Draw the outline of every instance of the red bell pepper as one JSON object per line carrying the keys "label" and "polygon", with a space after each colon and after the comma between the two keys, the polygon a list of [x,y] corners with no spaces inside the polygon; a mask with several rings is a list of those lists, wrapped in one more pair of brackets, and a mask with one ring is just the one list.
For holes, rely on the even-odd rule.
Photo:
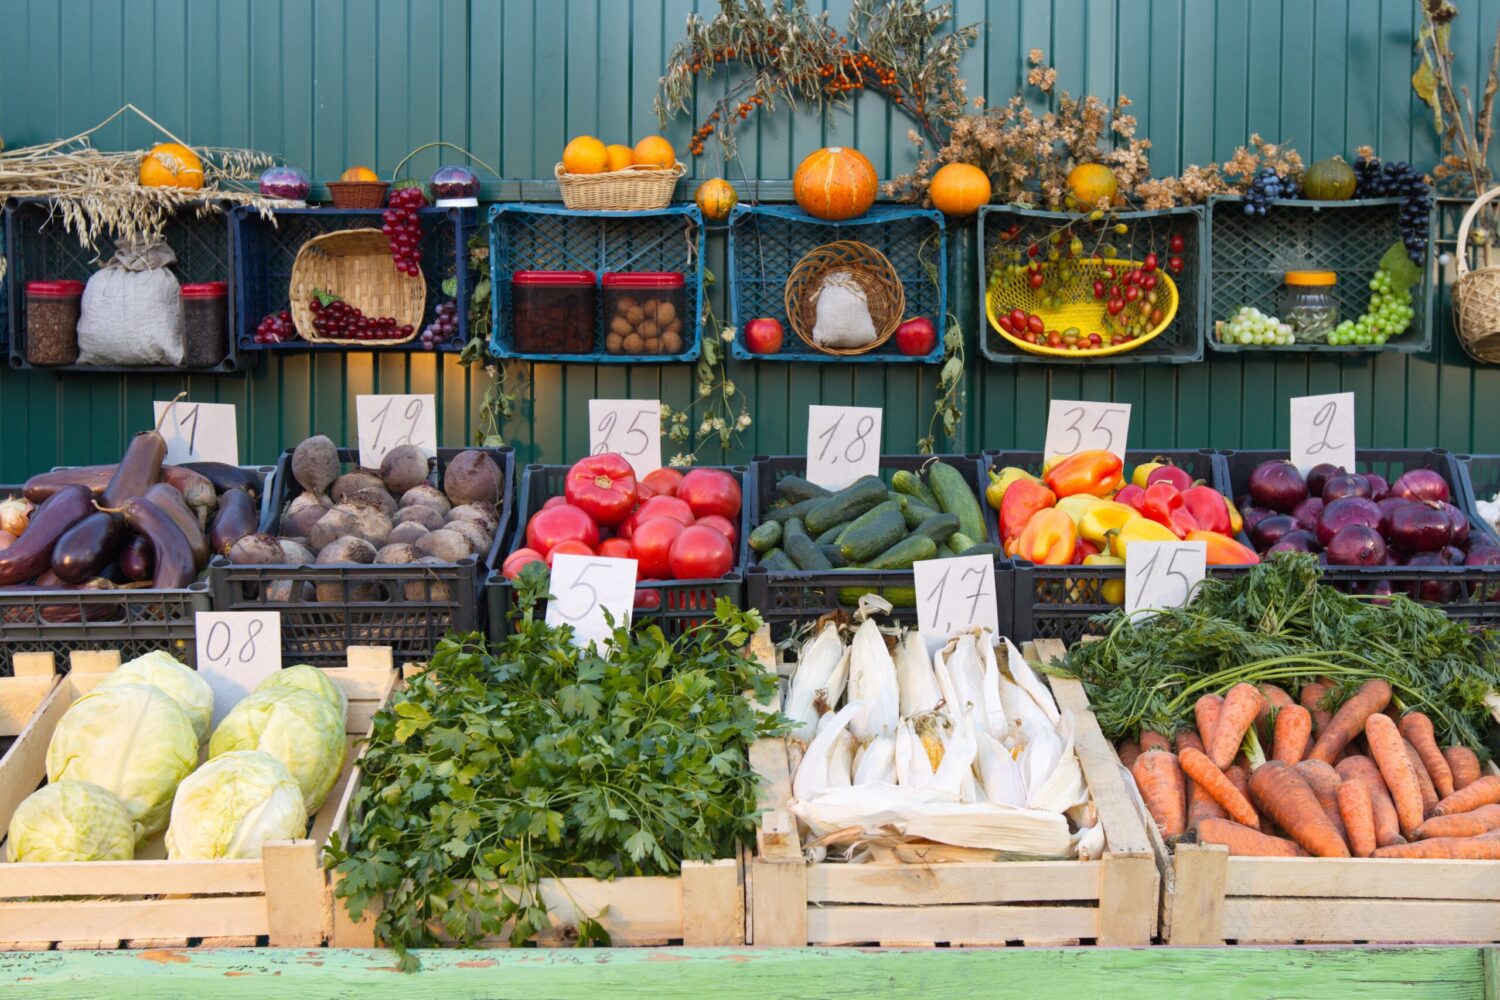
{"label": "red bell pepper", "polygon": [[1183,508],[1183,500],[1181,491],[1171,483],[1159,482],[1147,487],[1141,500],[1137,507],[1144,516],[1170,528],[1172,511]]}
{"label": "red bell pepper", "polygon": [[1189,541],[1201,541],[1205,543],[1206,551],[1206,565],[1254,565],[1260,562],[1259,556],[1252,550],[1230,537],[1215,532],[1199,531],[1189,533],[1185,539]]}
{"label": "red bell pepper", "polygon": [[602,453],[582,459],[573,465],[566,475],[564,489],[568,503],[585,511],[599,524],[609,526],[618,525],[628,517],[635,506],[638,494],[634,471],[628,460],[619,454]]}
{"label": "red bell pepper", "polygon": [[1070,560],[1070,564],[1083,564],[1086,558],[1091,555],[1096,555],[1100,553],[1099,547],[1089,540],[1080,536],[1076,540],[1073,554]]}
{"label": "red bell pepper", "polygon": [[1054,493],[1039,481],[1028,479],[1019,479],[1012,483],[1003,494],[999,515],[1002,542],[1009,554],[1015,540],[1019,538],[1034,514],[1053,507],[1057,499]]}
{"label": "red bell pepper", "polygon": [[1200,484],[1183,491],[1182,495],[1184,508],[1190,512],[1204,530],[1227,535],[1232,535],[1229,508],[1223,496],[1210,486]]}
{"label": "red bell pepper", "polygon": [[1185,538],[1190,533],[1202,530],[1201,526],[1192,513],[1185,507],[1177,507],[1170,512],[1167,526],[1180,538]]}
{"label": "red bell pepper", "polygon": [[1114,502],[1125,504],[1139,511],[1145,496],[1145,488],[1134,484],[1126,484],[1114,497]]}
{"label": "red bell pepper", "polygon": [[1085,494],[1102,497],[1119,487],[1122,481],[1123,463],[1119,456],[1105,450],[1090,450],[1076,453],[1060,461],[1045,473],[1044,480],[1058,497]]}
{"label": "red bell pepper", "polygon": [[1163,465],[1149,473],[1147,480],[1147,487],[1159,482],[1169,483],[1184,492],[1194,485],[1194,481],[1189,473],[1179,467],[1168,465]]}

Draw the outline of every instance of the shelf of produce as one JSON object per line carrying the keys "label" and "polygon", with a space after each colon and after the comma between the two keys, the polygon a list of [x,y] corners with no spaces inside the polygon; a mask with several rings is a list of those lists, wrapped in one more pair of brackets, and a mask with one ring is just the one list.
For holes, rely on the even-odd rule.
{"label": "shelf of produce", "polygon": [[4,207],[7,272],[3,284],[9,323],[9,363],[12,368],[57,371],[134,373],[231,372],[245,365],[233,335],[233,318],[240,289],[235,278],[235,257],[230,230],[230,210],[226,207],[188,207],[168,217],[164,231],[165,241],[177,257],[170,269],[180,283],[228,282],[225,359],[211,368],[191,368],[153,365],[124,367],[91,365],[33,366],[26,359],[27,310],[25,288],[32,281],[73,280],[86,281],[115,254],[115,242],[105,233],[96,238],[97,251],[81,246],[76,235],[66,227],[49,199],[24,198],[9,200]]}
{"label": "shelf of produce", "polygon": [[[710,617],[718,599],[724,596],[740,606],[744,600],[744,556],[742,547],[736,547],[736,569],[722,578],[663,581],[638,581],[634,622],[650,622],[660,627],[670,639]],[[520,483],[518,508],[514,531],[504,551],[510,553],[526,546],[526,531],[529,520],[550,498],[564,496],[565,477],[571,466],[533,464],[524,468]],[[515,608],[515,585],[501,574],[497,563],[486,584],[489,635],[497,640],[509,634],[511,616]],[[749,479],[744,466],[701,466],[731,473],[740,484],[742,495],[748,493]],[[736,523],[742,541],[749,530],[748,512],[749,504],[744,501]],[[539,617],[545,615],[546,603],[542,602],[535,611]]]}
{"label": "shelf of produce", "polygon": [[[1079,943],[1085,939],[1100,945],[1146,945],[1156,935],[1160,884],[1157,865],[1142,819],[1132,803],[1114,756],[1089,710],[1082,686],[1071,680],[1048,678],[1059,707],[1076,719],[1075,749],[1109,847],[1100,860],[952,861],[941,863],[872,862],[860,864],[805,862],[797,822],[786,806],[791,797],[792,756],[801,754],[788,739],[763,739],[752,746],[751,763],[762,778],[761,814],[754,858],[750,866],[750,942],[756,946],[853,945],[909,946]],[[781,663],[765,629],[751,645],[765,668],[785,676],[795,670],[795,663]],[[1022,651],[1034,663],[1040,654],[1028,643]]]}
{"label": "shelf of produce", "polygon": [[[373,714],[386,703],[397,681],[389,648],[349,647],[342,667],[325,673],[348,697],[346,764],[325,801],[312,818],[306,838],[269,843],[260,859],[166,861],[162,835],[150,836],[137,850],[137,860],[112,862],[0,864],[0,950],[180,948],[195,944],[229,946],[317,947],[327,942],[334,930],[322,850],[349,807],[360,738],[368,734]],[[8,754],[0,762],[0,828],[8,827],[17,805],[46,781],[46,753],[53,731],[70,705],[93,690],[122,661],[119,650],[72,653],[70,671],[53,686]],[[26,661],[33,677],[44,667],[38,660]]]}
{"label": "shelf of produce", "polygon": [[[438,305],[450,299],[467,304],[472,292],[474,276],[470,273],[467,242],[478,225],[477,209],[427,207],[420,210],[422,273],[426,283],[426,302],[417,337],[403,343],[383,345],[377,340],[359,344],[310,343],[300,338],[279,344],[257,344],[254,339],[258,324],[266,315],[290,310],[289,289],[297,253],[311,238],[345,230],[382,227],[384,209],[347,209],[320,207],[278,209],[269,219],[252,207],[237,207],[231,214],[230,228],[233,239],[235,269],[233,331],[241,351],[286,350],[309,351],[422,351],[420,331],[435,320]],[[457,330],[434,349],[452,352],[460,351],[469,340],[467,309],[456,310]],[[443,284],[452,278],[457,295],[444,295]]]}
{"label": "shelf of produce", "polygon": [[[504,490],[497,528],[488,554],[437,565],[294,564],[235,564],[217,555],[208,566],[214,611],[277,611],[281,614],[283,655],[287,662],[328,666],[341,661],[346,646],[373,644],[389,646],[399,660],[427,660],[444,634],[477,631],[483,627],[480,592],[489,569],[497,565],[512,513],[514,452],[509,446],[484,450],[500,465]],[[300,490],[290,469],[292,450],[287,450],[277,463],[275,498],[264,507],[260,531],[276,535],[286,506]],[[444,467],[464,449],[438,448],[435,475],[439,483]],[[357,466],[357,449],[338,449],[340,463]],[[318,600],[319,591],[333,600]]]}
{"label": "shelf of produce", "polygon": [[[736,359],[763,361],[845,363],[939,363],[943,357],[942,332],[947,326],[947,265],[945,217],[937,210],[877,204],[862,216],[837,222],[815,218],[794,205],[740,204],[736,205],[729,217],[728,271],[731,324],[738,332],[731,346]],[[903,286],[905,303],[902,319],[927,318],[938,332],[932,349],[920,355],[902,354],[895,337],[867,353],[850,355],[825,353],[812,348],[797,335],[786,316],[785,289],[795,267],[812,249],[844,240],[865,243],[882,253],[890,262]],[[782,348],[774,354],[752,353],[744,344],[745,324],[756,318],[774,318],[783,328]]]}
{"label": "shelf of produce", "polygon": [[[1369,283],[1387,249],[1401,238],[1399,227],[1402,198],[1389,198],[1328,202],[1273,200],[1264,216],[1246,216],[1241,196],[1212,196],[1207,207],[1208,258],[1207,307],[1208,325],[1227,319],[1242,306],[1252,306],[1268,316],[1277,316],[1287,270],[1328,270],[1339,275],[1334,291],[1342,319],[1354,319],[1367,311],[1371,295]],[[1411,293],[1416,314],[1408,331],[1382,345],[1295,344],[1282,346],[1226,344],[1211,332],[1208,345],[1215,351],[1253,354],[1265,351],[1315,353],[1423,352],[1431,348],[1435,319],[1431,260],[1422,267],[1422,281]]]}
{"label": "shelf of produce", "polygon": [[[1202,361],[1205,322],[1206,272],[1206,229],[1203,211],[1198,207],[1114,212],[1096,223],[1077,213],[1057,212],[989,204],[978,209],[977,297],[982,331],[979,341],[982,354],[991,362],[1002,364],[1028,363],[1077,366],[1115,365],[1160,362],[1180,364]],[[1081,236],[1088,256],[1100,249],[1114,248],[1113,259],[1144,262],[1146,253],[1155,253],[1162,262],[1170,259],[1172,237],[1181,236],[1183,268],[1170,276],[1180,296],[1176,315],[1160,334],[1135,349],[1105,356],[1073,358],[1026,352],[1003,338],[986,317],[991,270],[1004,246],[1021,249],[1048,244],[1051,236],[1070,224],[1085,226],[1126,226],[1125,233]]]}
{"label": "shelf of produce", "polygon": [[[705,225],[695,204],[674,204],[662,209],[631,211],[579,211],[553,204],[515,203],[491,206],[488,217],[492,314],[491,352],[498,357],[547,362],[574,362],[596,364],[649,364],[696,361],[699,356],[704,287]],[[521,351],[515,343],[511,274],[518,271],[590,271],[595,275],[596,297],[593,351],[578,353]],[[671,354],[612,353],[605,349],[604,295],[597,285],[606,272],[666,272],[683,274],[687,314],[683,317],[682,350]]]}

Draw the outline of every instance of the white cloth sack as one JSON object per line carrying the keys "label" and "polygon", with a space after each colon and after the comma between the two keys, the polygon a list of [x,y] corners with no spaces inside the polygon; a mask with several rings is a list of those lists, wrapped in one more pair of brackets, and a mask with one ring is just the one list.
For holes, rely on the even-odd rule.
{"label": "white cloth sack", "polygon": [[815,296],[816,318],[812,336],[815,343],[821,346],[835,348],[854,348],[866,346],[876,339],[877,334],[870,315],[867,295],[854,276],[848,271],[836,271],[825,276]]}
{"label": "white cloth sack", "polygon": [[173,252],[165,243],[153,246],[128,244],[120,246],[110,263],[90,277],[83,292],[77,329],[80,364],[108,366],[181,366],[183,354],[179,281],[168,268],[177,261]]}

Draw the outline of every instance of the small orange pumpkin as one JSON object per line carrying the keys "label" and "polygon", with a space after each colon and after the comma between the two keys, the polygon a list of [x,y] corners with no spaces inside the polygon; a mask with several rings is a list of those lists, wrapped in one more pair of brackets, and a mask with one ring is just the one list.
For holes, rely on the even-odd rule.
{"label": "small orange pumpkin", "polygon": [[731,184],[722,178],[711,178],[700,185],[695,194],[695,202],[705,218],[710,221],[719,222],[727,218],[737,201],[737,192]]}
{"label": "small orange pumpkin", "polygon": [[175,187],[195,190],[203,188],[204,174],[200,158],[189,148],[177,143],[160,143],[143,156],[140,166],[140,182],[142,186],[161,187]]}
{"label": "small orange pumpkin", "polygon": [[793,191],[795,199],[800,207],[814,217],[832,221],[844,220],[864,214],[874,202],[878,186],[878,176],[871,161],[855,149],[835,146],[817,150],[802,161],[794,174]]}
{"label": "small orange pumpkin", "polygon": [[992,186],[988,175],[976,165],[955,162],[947,164],[937,171],[930,182],[929,195],[934,206],[946,214],[956,216],[966,216],[972,214],[989,201],[992,194]]}

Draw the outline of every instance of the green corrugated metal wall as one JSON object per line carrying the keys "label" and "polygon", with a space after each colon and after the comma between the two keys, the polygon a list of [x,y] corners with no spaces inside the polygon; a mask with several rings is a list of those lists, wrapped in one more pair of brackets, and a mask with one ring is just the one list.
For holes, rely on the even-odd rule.
{"label": "green corrugated metal wall", "polygon": [[[656,130],[651,104],[657,77],[689,11],[716,7],[708,0],[0,0],[0,133],[11,147],[81,131],[130,100],[196,145],[246,145],[279,153],[323,179],[358,161],[388,172],[410,148],[438,138],[466,147],[513,179],[548,177],[567,136],[587,132],[618,142]],[[1001,102],[1019,88],[1027,49],[1044,48],[1069,91],[1131,95],[1158,174],[1225,157],[1253,131],[1291,142],[1314,159],[1370,142],[1385,156],[1430,166],[1436,157],[1430,120],[1410,90],[1414,0],[957,0],[957,22],[988,22],[965,67],[970,93]],[[1500,451],[1500,423],[1482,400],[1500,393],[1500,369],[1471,367],[1453,338],[1445,297],[1433,352],[1321,360],[1212,354],[1201,364],[1054,369],[987,364],[973,347],[972,242],[952,272],[970,341],[969,420],[957,448],[1040,447],[1048,397],[1114,398],[1135,404],[1132,447],[1285,445],[1287,398],[1308,392],[1357,391],[1361,444]],[[0,482],[58,463],[110,462],[150,416],[150,402],[187,387],[195,399],[239,404],[242,457],[262,462],[313,430],[348,439],[355,394],[376,391],[437,392],[445,443],[467,441],[486,378],[448,357],[275,354],[240,376],[189,378],[0,371]],[[888,405],[884,449],[908,452],[927,427],[936,368],[761,364],[734,370],[757,418],[745,454],[802,451],[808,401]],[[505,432],[526,458],[561,462],[584,450],[586,399],[630,394],[685,404],[692,393],[691,366],[517,366],[524,402]],[[906,120],[876,98],[823,122],[782,112],[743,130],[741,156],[748,176],[784,180],[808,149],[837,140],[858,145],[888,177],[911,163]],[[1454,43],[1471,86],[1500,19],[1500,0],[1465,0]],[[132,149],[153,140],[145,125],[111,127],[101,144]],[[723,273],[724,240],[711,239],[707,266]],[[679,146],[694,124],[680,119],[669,133]],[[424,153],[416,172],[424,176],[438,161]],[[848,0],[829,0],[841,23]],[[725,317],[721,283],[714,302]]]}

